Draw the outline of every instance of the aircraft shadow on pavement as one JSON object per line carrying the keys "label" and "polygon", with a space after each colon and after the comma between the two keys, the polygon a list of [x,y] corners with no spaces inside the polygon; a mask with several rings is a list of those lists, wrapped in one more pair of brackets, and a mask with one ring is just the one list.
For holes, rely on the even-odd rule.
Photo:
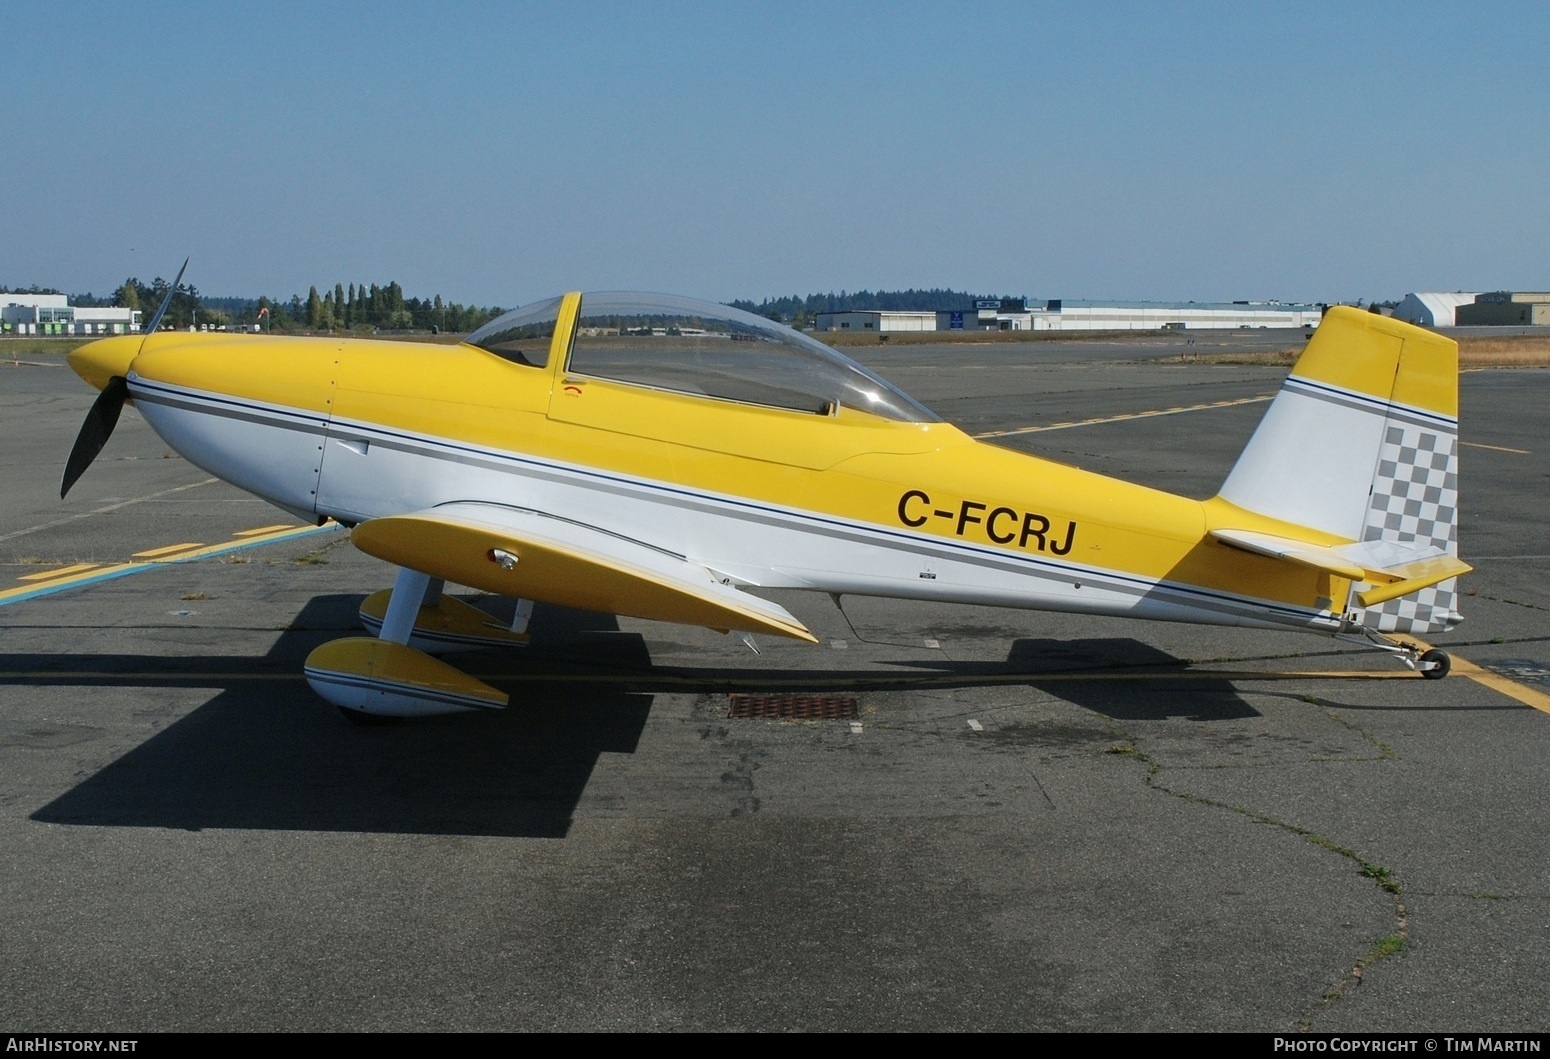
{"label": "aircraft shadow on pavement", "polygon": [[1191,664],[1138,639],[1120,638],[1058,639],[1015,639],[1004,662],[980,661],[910,660],[900,664],[932,671],[935,686],[973,686],[978,684],[1029,685],[1057,698],[1117,720],[1141,720],[1174,717],[1198,721],[1215,721],[1260,716],[1239,694],[1231,678],[1189,670]]}
{"label": "aircraft shadow on pavement", "polygon": [[651,710],[654,678],[678,692],[763,691],[772,685],[827,690],[840,684],[858,690],[1024,683],[1071,703],[1119,719],[1177,716],[1208,721],[1255,714],[1225,678],[1148,679],[1183,666],[1179,660],[1135,639],[1015,640],[1006,661],[918,661],[843,671],[654,667],[641,635],[620,631],[612,616],[552,607],[538,608],[530,651],[491,653],[489,663],[506,671],[525,670],[505,714],[491,718],[439,717],[365,728],[347,723],[305,689],[298,676],[304,656],[318,644],[346,632],[359,596],[314,598],[263,658],[201,655],[148,658],[140,655],[0,656],[0,678],[11,684],[218,686],[215,697],[33,813],[39,822],[186,829],[258,829],[549,837],[564,837],[600,754],[634,752]]}
{"label": "aircraft shadow on pavement", "polygon": [[1188,663],[1149,644],[1130,638],[1093,638],[1080,640],[1018,639],[1008,653],[1008,666],[1030,672],[1029,684],[1066,701],[1117,720],[1138,720],[1177,717],[1200,721],[1216,721],[1259,716],[1227,678],[1187,672]]}
{"label": "aircraft shadow on pavement", "polygon": [[[497,718],[437,717],[364,728],[347,722],[310,692],[299,678],[302,660],[313,646],[337,636],[341,599],[353,614],[359,596],[313,599],[266,657],[70,655],[67,669],[102,675],[89,678],[6,675],[40,670],[36,656],[0,657],[0,679],[11,684],[77,683],[96,686],[146,684],[145,671],[156,670],[156,684],[223,687],[209,702],[170,725],[33,814],[38,821],[101,826],[297,830],[556,837],[567,834],[575,808],[601,753],[633,753],[653,698],[604,684],[528,683],[506,714]],[[548,629],[536,639],[592,646],[606,665],[638,664],[647,654],[640,636],[619,632],[613,617],[568,610],[536,615]]]}

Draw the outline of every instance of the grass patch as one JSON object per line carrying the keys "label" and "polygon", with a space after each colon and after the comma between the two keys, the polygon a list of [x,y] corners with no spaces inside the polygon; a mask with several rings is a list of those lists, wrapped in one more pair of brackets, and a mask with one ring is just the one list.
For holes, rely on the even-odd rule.
{"label": "grass patch", "polygon": [[1408,939],[1401,935],[1393,934],[1379,939],[1375,944],[1370,958],[1370,962],[1394,955],[1403,950],[1408,945]]}
{"label": "grass patch", "polygon": [[324,544],[310,552],[291,560],[293,564],[313,566],[318,565],[325,565],[329,562],[324,556],[331,551],[349,542],[350,538],[348,535],[343,535]]}
{"label": "grass patch", "polygon": [[76,337],[49,337],[23,336],[0,338],[0,359],[13,359],[23,356],[63,356],[97,338],[108,336]]}
{"label": "grass patch", "polygon": [[[1384,959],[1400,953],[1409,946],[1408,919],[1409,914],[1398,878],[1391,869],[1364,859],[1360,854],[1327,837],[1297,825],[1246,808],[1221,802],[1191,792],[1175,790],[1159,782],[1160,765],[1154,761],[1132,741],[1111,743],[1104,753],[1135,757],[1149,765],[1146,783],[1148,787],[1187,802],[1227,810],[1259,823],[1279,828],[1343,858],[1357,867],[1363,877],[1373,880],[1394,902],[1395,931],[1377,939],[1369,950],[1337,981],[1330,986],[1300,1020],[1300,1029],[1307,1032],[1321,1010],[1337,1001],[1349,990],[1360,982],[1366,970]],[[1391,750],[1362,733],[1390,756]],[[1332,719],[1341,720],[1331,711],[1325,710]],[[1329,706],[1320,700],[1306,699],[1320,705]]]}
{"label": "grass patch", "polygon": [[1463,337],[1458,339],[1460,367],[1537,367],[1550,366],[1550,335],[1531,335],[1507,335],[1499,337]]}
{"label": "grass patch", "polygon": [[1178,363],[1188,365],[1215,365],[1287,368],[1294,364],[1301,352],[1301,348],[1272,351],[1208,353],[1178,359]]}
{"label": "grass patch", "polygon": [[1376,881],[1381,888],[1388,892],[1397,896],[1401,895],[1401,887],[1391,870],[1383,866],[1358,859],[1363,875]]}

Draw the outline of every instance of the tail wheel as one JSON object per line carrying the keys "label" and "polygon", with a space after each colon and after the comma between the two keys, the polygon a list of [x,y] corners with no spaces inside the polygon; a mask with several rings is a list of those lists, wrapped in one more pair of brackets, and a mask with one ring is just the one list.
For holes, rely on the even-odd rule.
{"label": "tail wheel", "polygon": [[1451,668],[1451,658],[1446,652],[1439,649],[1430,649],[1419,656],[1418,660],[1422,665],[1421,672],[1423,677],[1430,680],[1437,680],[1447,676]]}

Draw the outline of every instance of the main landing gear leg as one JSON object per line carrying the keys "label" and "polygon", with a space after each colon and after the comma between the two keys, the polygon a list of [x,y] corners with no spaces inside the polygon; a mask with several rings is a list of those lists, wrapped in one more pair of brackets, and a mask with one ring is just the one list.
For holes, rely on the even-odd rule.
{"label": "main landing gear leg", "polygon": [[[389,600],[387,611],[380,628],[379,639],[398,644],[408,644],[421,608],[429,600],[440,601],[444,581],[407,568],[401,568]],[[434,598],[430,591],[434,582]]]}
{"label": "main landing gear leg", "polygon": [[[314,650],[306,661],[305,674],[312,689],[355,721],[499,709],[507,706],[507,695],[410,645],[442,634],[462,641],[458,627],[472,620],[489,625],[489,617],[466,604],[442,595],[442,581],[408,568],[400,569],[394,589],[368,598],[361,611],[364,624],[380,632],[378,639],[356,637],[333,641]],[[484,641],[518,639],[498,626],[475,638]],[[459,607],[480,616],[471,620]]]}
{"label": "main landing gear leg", "polygon": [[[526,624],[532,609],[532,601],[519,601],[516,621],[510,629],[477,607],[444,593],[443,580],[406,570],[401,572],[395,588],[371,594],[360,604],[359,619],[368,633],[435,655],[500,647],[518,647],[527,645]],[[403,630],[396,628],[391,636],[384,630],[391,623],[390,614],[400,622],[409,622],[408,639],[397,639]],[[414,600],[420,601],[408,610],[399,609],[401,599]]]}

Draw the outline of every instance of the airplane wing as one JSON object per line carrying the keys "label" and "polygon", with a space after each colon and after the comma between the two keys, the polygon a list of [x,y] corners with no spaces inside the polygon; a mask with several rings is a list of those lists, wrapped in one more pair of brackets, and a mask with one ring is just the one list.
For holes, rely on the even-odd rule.
{"label": "airplane wing", "polygon": [[594,527],[555,518],[537,512],[485,503],[461,502],[404,515],[371,519],[356,526],[351,537],[356,546],[371,555],[448,581],[503,595],[609,613],[728,630],[771,633],[817,643],[816,637],[783,607],[719,582],[708,569],[674,553]]}
{"label": "airplane wing", "polygon": [[1375,586],[1357,595],[1362,606],[1371,607],[1415,592],[1472,570],[1471,566],[1433,547],[1404,545],[1393,541],[1379,540],[1332,546],[1318,545],[1296,539],[1253,531],[1232,529],[1214,529],[1209,534],[1215,539],[1232,547],[1318,569],[1353,581],[1370,583]]}

